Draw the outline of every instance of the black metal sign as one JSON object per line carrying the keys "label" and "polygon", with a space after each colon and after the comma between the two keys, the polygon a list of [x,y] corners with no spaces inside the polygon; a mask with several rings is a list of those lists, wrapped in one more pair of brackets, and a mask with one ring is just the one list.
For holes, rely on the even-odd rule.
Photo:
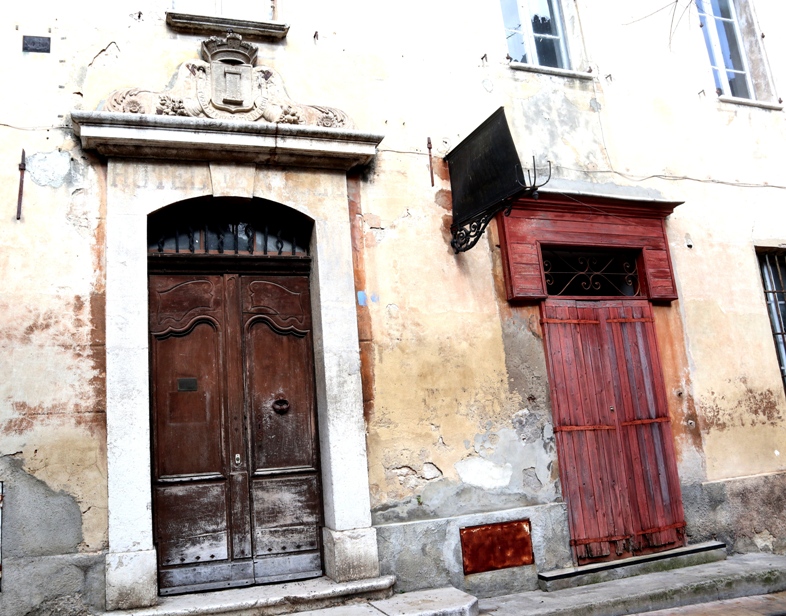
{"label": "black metal sign", "polygon": [[50,53],[50,47],[51,41],[50,37],[32,36],[23,35],[23,47],[22,51],[26,52],[43,53]]}
{"label": "black metal sign", "polygon": [[529,194],[535,196],[536,190],[546,182],[537,186],[537,176],[525,180],[518,154],[506,119],[504,108],[500,107],[446,156],[450,176],[453,206],[453,216],[451,245],[456,253],[468,250],[475,245],[492,218],[500,211],[507,208],[509,213],[512,198]]}

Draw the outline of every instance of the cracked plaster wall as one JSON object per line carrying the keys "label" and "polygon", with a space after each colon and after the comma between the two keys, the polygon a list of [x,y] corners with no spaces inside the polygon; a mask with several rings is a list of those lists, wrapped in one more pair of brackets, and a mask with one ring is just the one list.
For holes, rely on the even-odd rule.
{"label": "cracked plaster wall", "polygon": [[63,490],[55,491],[48,485],[25,470],[25,461],[21,453],[0,456],[0,474],[4,482],[3,531],[3,572],[0,596],[0,612],[5,616],[45,616],[51,613],[67,616],[84,616],[89,611],[103,607],[103,559],[99,553],[85,551],[81,505],[75,497]]}
{"label": "cracked plaster wall", "polygon": [[[696,525],[715,486],[733,478],[777,475],[786,470],[783,414],[786,409],[761,292],[753,247],[786,245],[781,191],[763,188],[765,182],[782,184],[778,151],[786,136],[783,114],[717,103],[701,35],[688,18],[673,32],[666,11],[644,21],[639,3],[610,2],[598,12],[588,0],[576,2],[592,81],[510,71],[505,54],[498,2],[471,17],[445,2],[380,5],[356,0],[337,11],[329,3],[302,2],[297,14],[279,16],[295,25],[284,45],[260,44],[260,62],[277,66],[293,99],[342,107],[362,129],[387,135],[373,166],[364,173],[361,190],[366,293],[374,337],[373,410],[368,417],[369,476],[376,524],[541,504],[560,500],[547,383],[535,309],[507,304],[502,291],[494,226],[470,253],[453,256],[449,248],[450,187],[440,158],[501,104],[505,106],[523,162],[534,153],[540,166],[551,160],[555,179],[643,189],[683,202],[667,224],[681,301],[655,310],[688,521]],[[29,163],[21,222],[8,209],[0,220],[0,265],[4,274],[0,367],[10,377],[0,385],[0,452],[19,452],[24,471],[74,499],[81,513],[81,552],[104,549],[106,544],[105,443],[103,418],[103,163],[81,152],[67,126],[69,109],[95,109],[112,89],[136,86],[160,91],[175,76],[177,65],[196,56],[197,38],[170,33],[163,22],[168,2],[145,0],[132,6],[93,1],[43,12],[23,2],[7,7],[0,45],[8,62],[8,82],[25,84],[25,93],[0,98],[4,164],[0,169],[0,203],[15,204],[19,154],[25,147]],[[51,54],[20,54],[22,34],[51,34]],[[785,23],[781,3],[756,3],[761,23]],[[783,535],[781,529],[747,522],[740,537],[771,533],[773,550]],[[430,187],[426,136],[433,140],[436,187]],[[771,58],[785,58],[783,43],[768,37]],[[721,503],[745,497],[742,492],[717,488]],[[764,535],[734,545],[751,549],[770,540]],[[761,185],[760,189],[726,187],[715,180]],[[786,67],[773,62],[775,81],[786,82]],[[761,502],[762,516],[773,515],[777,502]],[[647,59],[619,49],[646,49]],[[461,41],[446,57],[446,41]]]}
{"label": "cracked plaster wall", "polygon": [[[2,49],[10,59],[8,78],[25,85],[23,94],[0,99],[0,131],[4,164],[0,170],[0,199],[6,206],[0,220],[0,271],[4,272],[0,301],[0,368],[5,376],[0,385],[0,474],[6,490],[3,529],[3,573],[0,612],[9,616],[80,615],[103,606],[103,551],[107,546],[106,465],[104,370],[103,207],[103,163],[80,150],[70,129],[63,128],[69,109],[81,104],[85,65],[78,50],[91,44],[90,36],[81,37],[86,28],[64,11],[15,4],[4,13]],[[50,35],[52,54],[21,54],[21,35]],[[19,161],[23,148],[27,154],[21,220],[14,215],[19,187]]]}

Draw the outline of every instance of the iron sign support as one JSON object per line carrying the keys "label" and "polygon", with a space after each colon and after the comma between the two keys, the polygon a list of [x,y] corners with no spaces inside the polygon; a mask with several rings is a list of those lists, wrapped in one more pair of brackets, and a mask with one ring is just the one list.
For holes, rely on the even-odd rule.
{"label": "iron sign support", "polygon": [[453,221],[451,227],[451,246],[456,254],[469,250],[476,244],[492,219],[501,211],[508,215],[516,198],[537,198],[537,191],[551,179],[551,162],[547,179],[539,184],[534,156],[532,168],[525,176],[505,117],[504,108],[500,108],[485,121],[447,155],[453,201]]}

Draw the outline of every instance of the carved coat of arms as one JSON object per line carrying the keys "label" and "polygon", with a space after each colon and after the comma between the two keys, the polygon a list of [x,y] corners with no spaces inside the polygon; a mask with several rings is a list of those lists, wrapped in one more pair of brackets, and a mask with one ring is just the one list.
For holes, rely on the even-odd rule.
{"label": "carved coat of arms", "polygon": [[186,62],[180,67],[177,80],[171,89],[164,92],[153,92],[136,88],[117,90],[110,95],[104,105],[106,111],[199,117],[226,120],[316,125],[326,127],[351,128],[351,122],[344,112],[334,108],[294,103],[287,95],[280,75],[269,67],[255,66],[258,49],[230,31],[224,38],[214,37],[204,40],[201,46],[201,60]]}

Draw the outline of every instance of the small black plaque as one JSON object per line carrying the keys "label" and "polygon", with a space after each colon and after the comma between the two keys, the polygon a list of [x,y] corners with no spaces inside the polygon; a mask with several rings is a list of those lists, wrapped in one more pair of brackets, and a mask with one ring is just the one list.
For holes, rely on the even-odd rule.
{"label": "small black plaque", "polygon": [[51,41],[50,37],[32,36],[23,36],[23,52],[46,53],[50,53],[50,47]]}
{"label": "small black plaque", "polygon": [[197,378],[178,378],[178,391],[182,392],[197,391]]}

